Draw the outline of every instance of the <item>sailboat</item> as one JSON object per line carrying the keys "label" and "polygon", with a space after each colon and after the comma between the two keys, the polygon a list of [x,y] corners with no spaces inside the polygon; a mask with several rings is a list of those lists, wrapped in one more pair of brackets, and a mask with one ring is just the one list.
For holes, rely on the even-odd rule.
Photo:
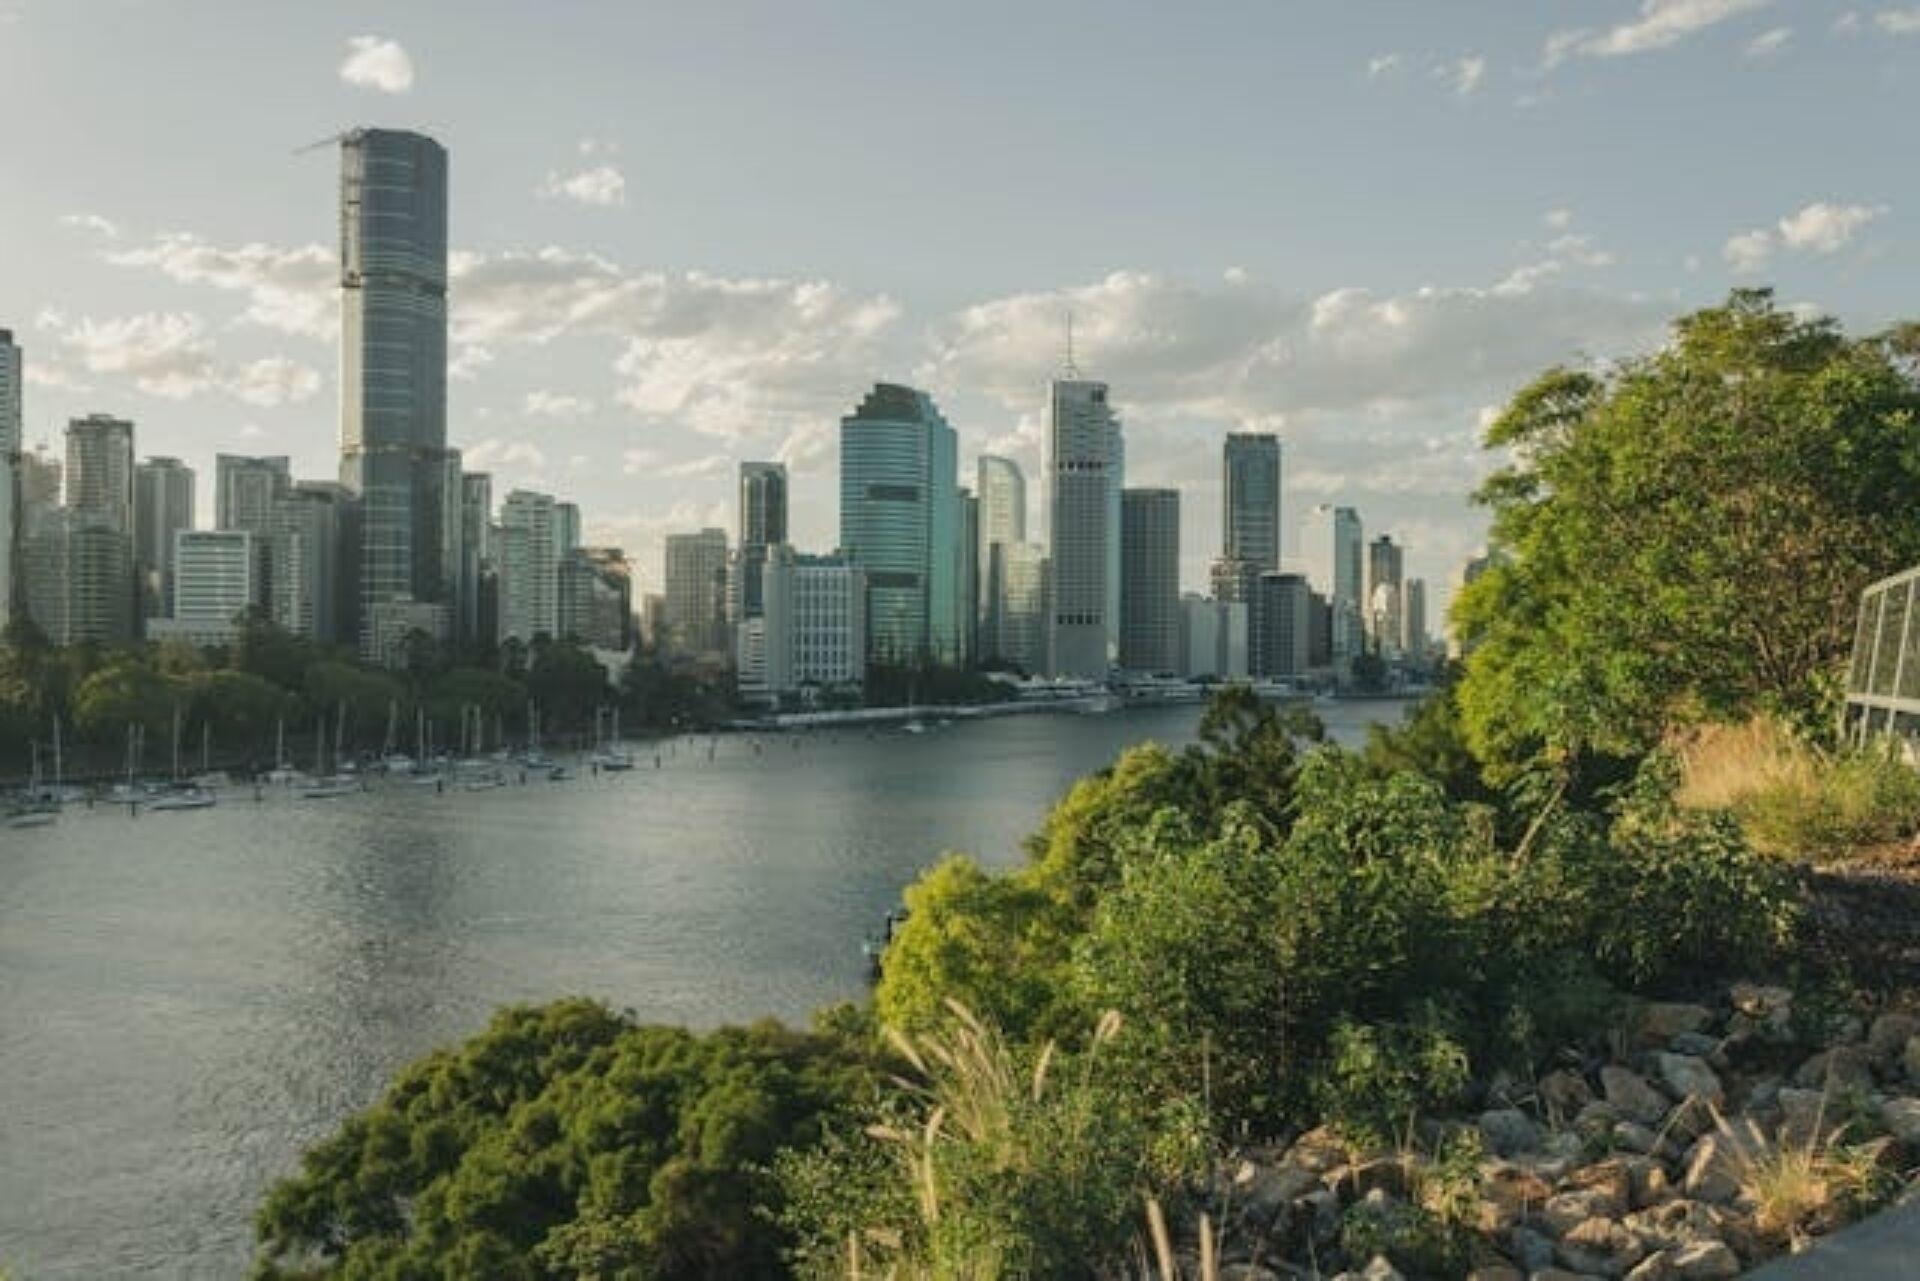
{"label": "sailboat", "polygon": [[171,770],[168,788],[152,799],[148,808],[155,812],[169,812],[208,808],[215,804],[215,799],[211,793],[194,785],[182,783],[180,765],[181,709],[177,701],[173,707],[171,745]]}
{"label": "sailboat", "polygon": [[[323,714],[316,720],[316,751],[314,777],[300,792],[303,799],[329,799],[347,795],[355,789],[352,779],[337,772],[330,775],[325,772],[325,719]],[[343,703],[336,724],[334,760],[338,764],[340,735],[343,729],[344,709]]]}
{"label": "sailboat", "polygon": [[[52,797],[48,796],[41,780],[39,746],[36,740],[30,745],[32,754],[31,775],[25,800],[8,813],[6,827],[17,829],[48,826],[54,823],[58,816],[58,768],[56,764],[56,781]],[[56,762],[58,734],[56,720]]]}
{"label": "sailboat", "polygon": [[225,770],[212,770],[210,759],[210,720],[203,720],[200,771],[193,781],[196,786],[211,789],[228,786],[231,780]]}
{"label": "sailboat", "polygon": [[[592,763],[601,770],[617,772],[632,770],[634,760],[620,739],[619,709],[616,704],[610,709],[612,730],[609,738],[603,742],[592,758]],[[596,720],[596,730],[599,726],[598,714]]]}
{"label": "sailboat", "polygon": [[424,705],[416,708],[416,762],[412,767],[412,784],[416,786],[443,788],[445,780],[442,763],[436,761],[430,756],[428,727],[425,716]]}

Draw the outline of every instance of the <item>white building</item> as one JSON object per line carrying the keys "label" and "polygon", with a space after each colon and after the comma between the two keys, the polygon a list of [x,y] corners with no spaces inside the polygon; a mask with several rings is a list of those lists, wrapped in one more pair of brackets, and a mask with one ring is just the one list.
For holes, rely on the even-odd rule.
{"label": "white building", "polygon": [[1188,678],[1245,679],[1248,674],[1248,612],[1245,602],[1217,600],[1191,593],[1183,596],[1181,602],[1182,642],[1182,675]]}
{"label": "white building", "polygon": [[797,556],[789,544],[769,546],[763,574],[763,611],[760,616],[741,620],[737,632],[738,685],[744,696],[770,702],[796,694],[860,689],[866,672],[866,621],[867,577],[861,568],[836,557]]}
{"label": "white building", "polygon": [[551,495],[518,489],[509,492],[501,505],[497,558],[500,642],[515,638],[529,645],[538,635],[559,636],[558,597],[559,555],[555,540],[561,529],[555,501]]}
{"label": "white building", "polygon": [[179,530],[174,533],[172,610],[169,618],[149,620],[148,635],[153,640],[181,640],[201,647],[230,644],[237,638],[239,621],[254,601],[257,560],[255,535],[249,530]]}
{"label": "white building", "polygon": [[1119,657],[1121,577],[1121,494],[1124,476],[1124,442],[1120,423],[1110,407],[1107,384],[1071,377],[1052,381],[1049,386],[1047,481],[1050,551],[1049,672],[1056,676],[1104,681]]}

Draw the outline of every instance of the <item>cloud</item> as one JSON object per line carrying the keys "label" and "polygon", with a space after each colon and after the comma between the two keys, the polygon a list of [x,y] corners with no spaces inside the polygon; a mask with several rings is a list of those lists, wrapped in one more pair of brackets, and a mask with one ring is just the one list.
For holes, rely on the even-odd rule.
{"label": "cloud", "polygon": [[595,407],[592,401],[582,397],[534,389],[525,396],[523,407],[526,413],[534,416],[556,418],[573,418],[592,413]]}
{"label": "cloud", "polygon": [[1834,33],[1851,35],[1858,33],[1861,28],[1861,19],[1858,11],[1848,10],[1835,19],[1831,28]]}
{"label": "cloud", "polygon": [[514,469],[524,475],[541,473],[545,468],[548,460],[545,452],[534,442],[522,440],[516,441],[490,437],[462,449],[462,463],[465,468],[476,471],[491,471],[499,469]]}
{"label": "cloud", "polygon": [[63,215],[59,220],[62,225],[82,230],[108,240],[117,239],[120,234],[120,229],[114,222],[96,213],[80,212]]}
{"label": "cloud", "polygon": [[1793,36],[1792,28],[1782,26],[1773,28],[1753,38],[1745,48],[1745,56],[1751,59],[1766,59],[1783,52]]}
{"label": "cloud", "polygon": [[57,338],[61,347],[89,373],[125,379],[145,394],[180,401],[218,390],[253,405],[274,406],[306,400],[318,391],[322,380],[316,371],[288,358],[276,356],[236,365],[221,363],[199,317],[191,313],[168,312],[139,314],[102,320],[84,316],[66,325]]}
{"label": "cloud", "polygon": [[600,207],[624,206],[626,185],[624,177],[612,164],[603,164],[565,177],[551,170],[535,193],[543,199],[565,199],[584,205]]}
{"label": "cloud", "polygon": [[1370,57],[1367,66],[1368,79],[1378,79],[1396,74],[1402,66],[1402,56],[1395,51]]}
{"label": "cloud", "polygon": [[321,340],[334,339],[338,330],[337,296],[338,278],[335,256],[320,243],[284,248],[254,242],[231,248],[214,245],[193,234],[178,233],[155,236],[143,244],[110,250],[103,256],[114,265],[155,269],[172,280],[243,294],[248,301],[242,317],[250,323],[278,331]]}
{"label": "cloud", "polygon": [[1578,29],[1553,33],[1546,42],[1544,64],[1550,68],[1572,57],[1614,57],[1635,55],[1667,48],[1695,34],[1741,14],[1763,7],[1769,0],[1642,0],[1639,19],[1604,30]]}
{"label": "cloud", "polygon": [[1564,208],[1558,208],[1547,211],[1543,216],[1542,221],[1549,229],[1564,231],[1571,226],[1573,219],[1573,214],[1571,210]]}
{"label": "cloud", "polygon": [[1463,97],[1471,96],[1480,86],[1487,68],[1486,59],[1476,54],[1467,54],[1451,62],[1441,64],[1434,69],[1434,77],[1445,84],[1457,95]]}
{"label": "cloud", "polygon": [[1723,258],[1736,274],[1754,274],[1766,266],[1777,251],[1792,251],[1824,256],[1838,252],[1851,242],[1857,232],[1887,212],[1887,206],[1841,205],[1817,201],[1779,220],[1773,228],[1759,228],[1732,235],[1723,247]]}
{"label": "cloud", "polygon": [[414,68],[410,56],[398,42],[371,35],[353,36],[348,42],[348,54],[339,66],[339,77],[348,84],[390,94],[400,94],[410,91],[414,80]]}
{"label": "cloud", "polygon": [[1884,32],[1895,35],[1905,35],[1920,34],[1920,6],[1910,8],[1881,10],[1874,15],[1874,22]]}

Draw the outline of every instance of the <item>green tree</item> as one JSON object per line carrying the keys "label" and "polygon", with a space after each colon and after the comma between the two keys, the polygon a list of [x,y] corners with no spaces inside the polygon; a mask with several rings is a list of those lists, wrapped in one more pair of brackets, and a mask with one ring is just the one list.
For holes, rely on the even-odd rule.
{"label": "green tree", "polygon": [[1869,581],[1920,560],[1920,527],[1908,510],[1920,479],[1920,397],[1900,334],[1850,340],[1828,319],[1805,320],[1777,306],[1769,291],[1749,290],[1677,322],[1669,347],[1600,375],[1554,369],[1519,394],[1489,430],[1486,444],[1511,456],[1476,495],[1493,513],[1492,545],[1504,555],[1455,602],[1454,624],[1472,648],[1459,698],[1468,739],[1498,779],[1542,758],[1567,773],[1592,753],[1638,754],[1674,720],[1776,709],[1804,724],[1824,724],[1853,628],[1859,590]]}

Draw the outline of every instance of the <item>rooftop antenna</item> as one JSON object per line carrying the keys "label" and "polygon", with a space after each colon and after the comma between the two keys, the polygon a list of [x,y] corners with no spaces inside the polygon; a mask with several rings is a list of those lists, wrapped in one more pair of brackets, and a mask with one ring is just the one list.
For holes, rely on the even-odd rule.
{"label": "rooftop antenna", "polygon": [[339,132],[295,149],[292,154],[299,156],[337,143],[347,136],[345,132]]}
{"label": "rooftop antenna", "polygon": [[1073,315],[1070,309],[1066,314],[1065,321],[1065,354],[1063,372],[1069,380],[1079,379],[1079,371],[1074,359],[1073,348]]}

